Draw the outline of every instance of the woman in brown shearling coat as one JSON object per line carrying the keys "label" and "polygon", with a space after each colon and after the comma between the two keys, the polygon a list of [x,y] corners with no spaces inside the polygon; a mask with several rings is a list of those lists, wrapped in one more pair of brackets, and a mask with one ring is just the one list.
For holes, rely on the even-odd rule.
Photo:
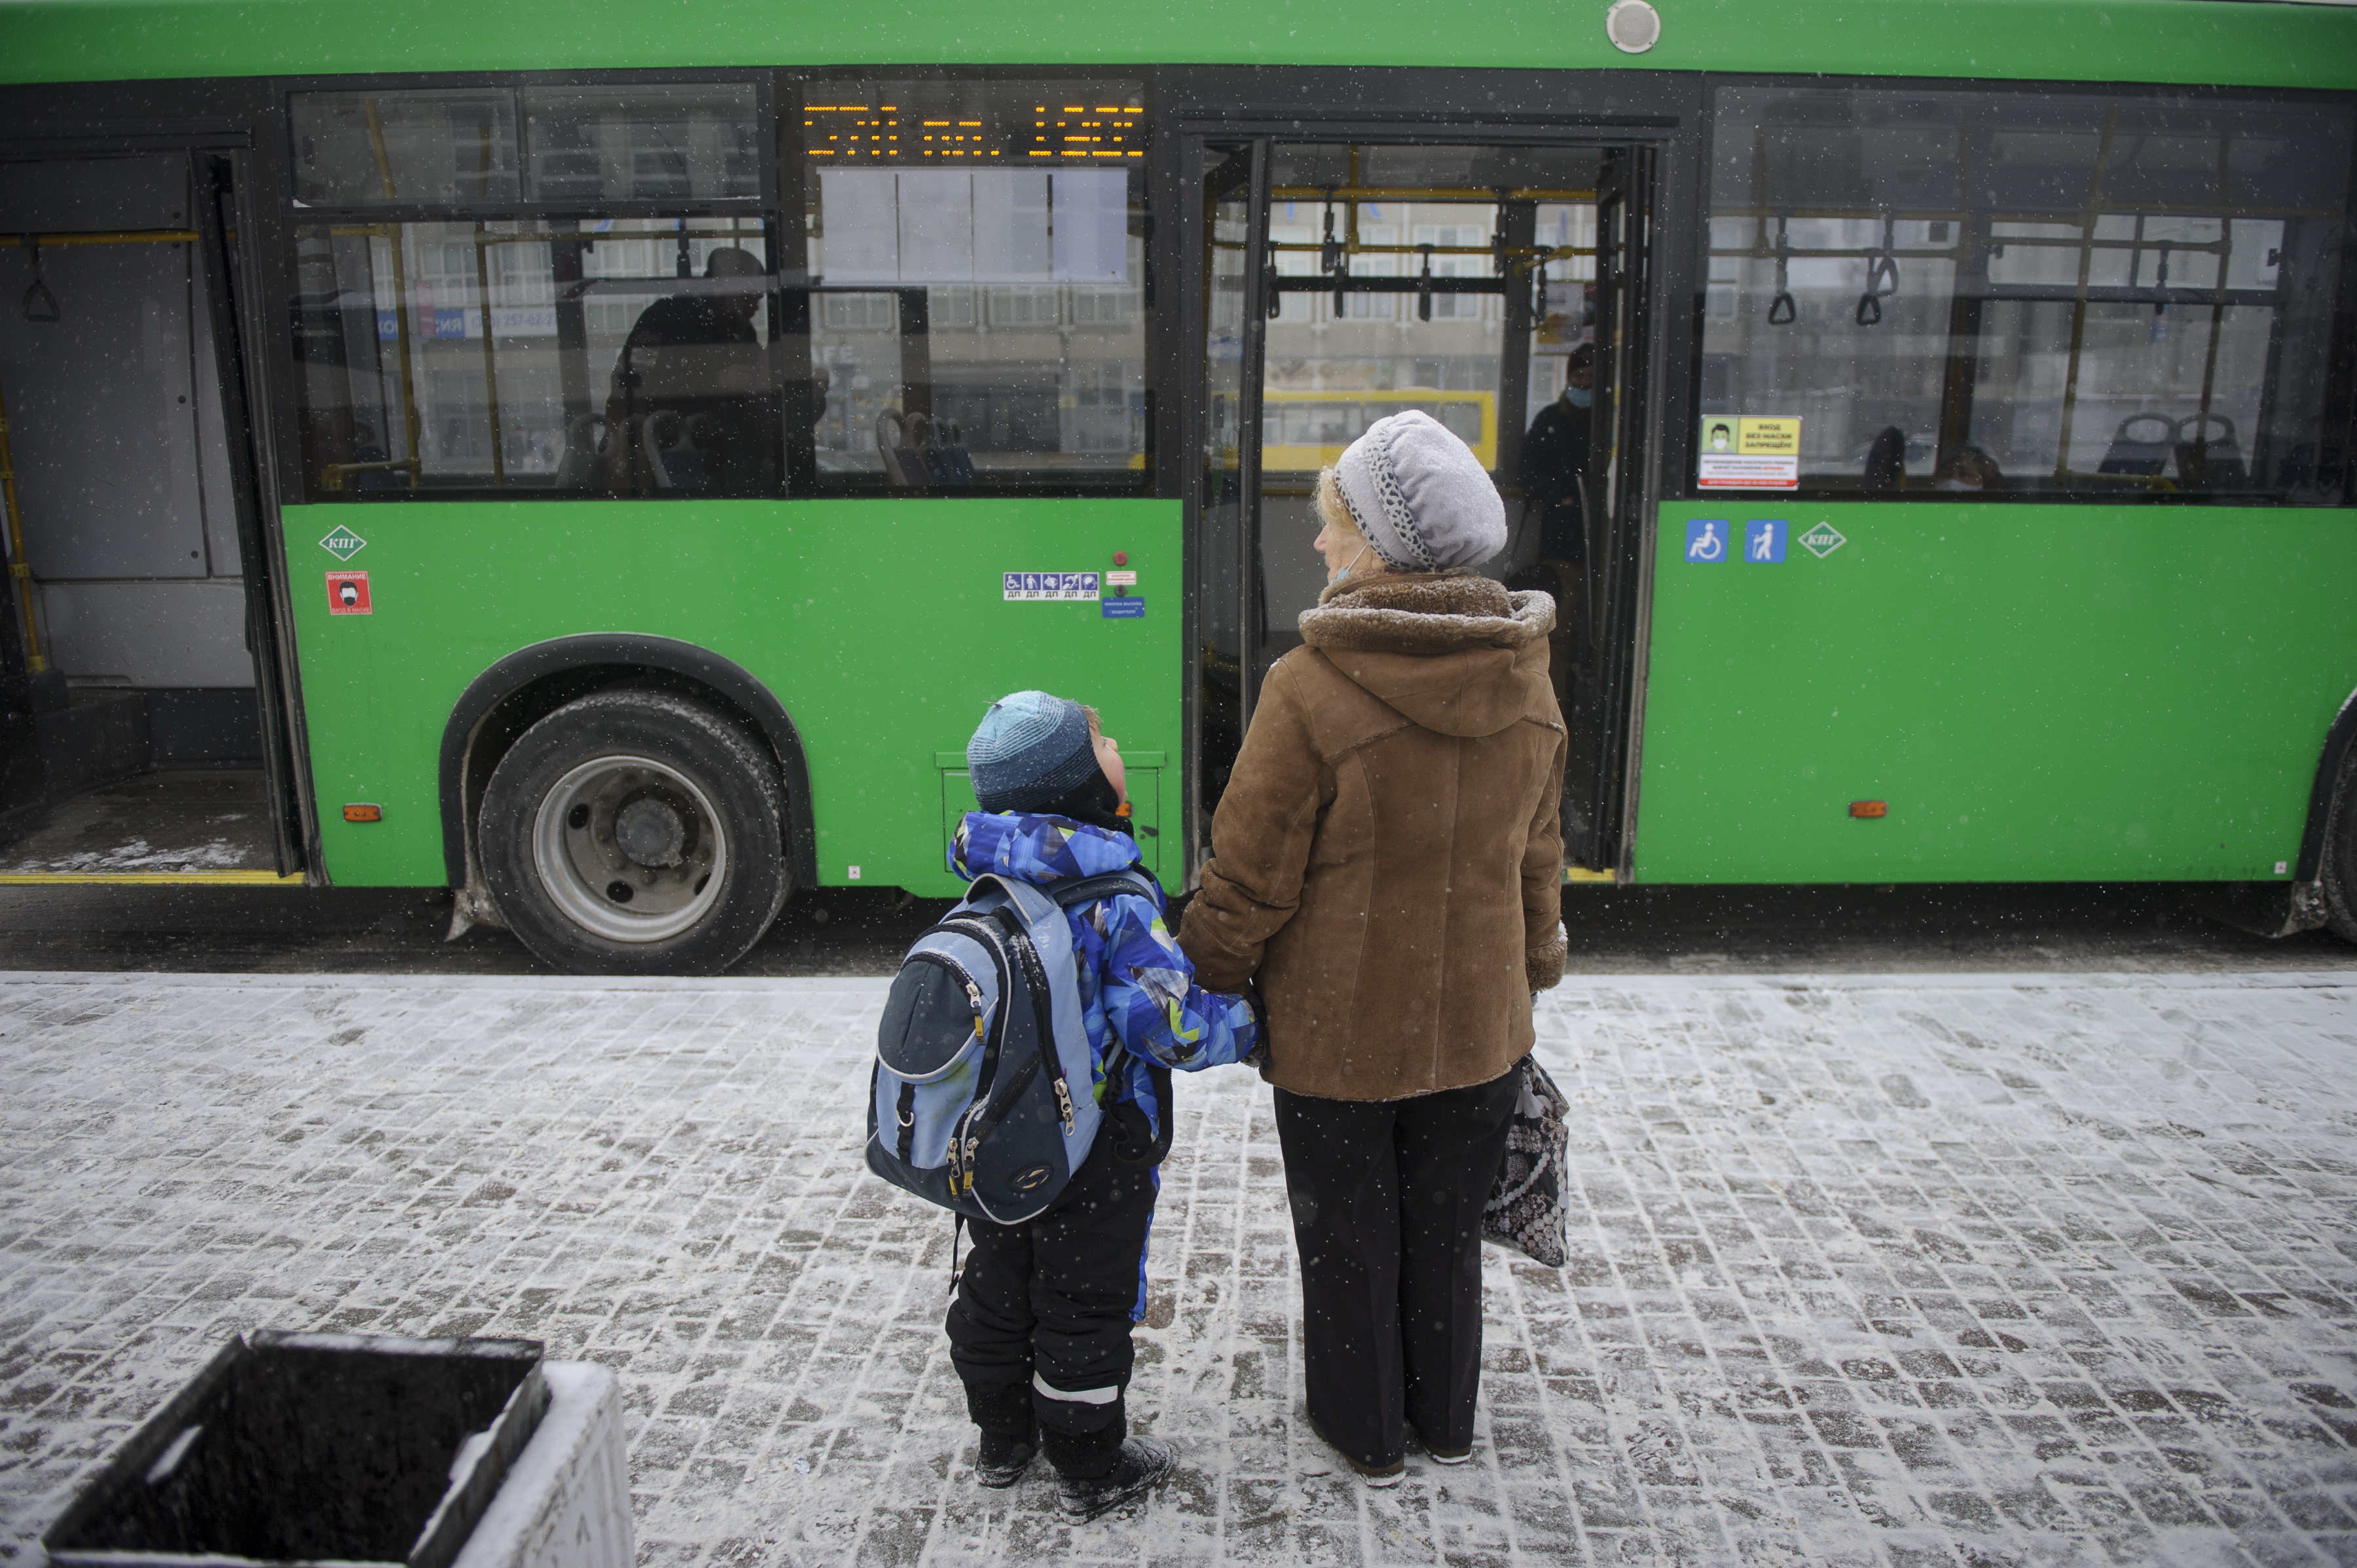
{"label": "woman in brown shearling coat", "polygon": [[1318,499],[1330,585],[1299,622],[1306,643],[1272,668],[1211,830],[1215,853],[1178,938],[1206,987],[1233,990],[1255,977],[1267,1009],[1268,1063],[1303,1279],[1308,1404],[1312,1425],[1373,1486],[1394,1484],[1404,1469],[1405,1426],[1443,1465],[1469,1457],[1480,1361],[1480,1227],[1532,1042],[1532,993],[1557,983],[1563,966],[1559,804],[1566,736],[1546,669],[1553,601],[1471,574],[1504,543],[1503,503],[1469,448],[1428,416],[1411,412],[1380,421],[1320,478]]}

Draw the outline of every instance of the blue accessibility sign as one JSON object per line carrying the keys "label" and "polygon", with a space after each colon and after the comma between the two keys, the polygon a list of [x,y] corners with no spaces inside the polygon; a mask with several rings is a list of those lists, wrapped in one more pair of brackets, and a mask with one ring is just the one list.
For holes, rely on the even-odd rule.
{"label": "blue accessibility sign", "polygon": [[1750,520],[1745,525],[1744,561],[1755,564],[1778,564],[1784,562],[1788,535],[1788,525],[1783,520]]}
{"label": "blue accessibility sign", "polygon": [[1687,525],[1686,545],[1684,559],[1691,564],[1716,564],[1730,559],[1730,523],[1724,520],[1690,520]]}

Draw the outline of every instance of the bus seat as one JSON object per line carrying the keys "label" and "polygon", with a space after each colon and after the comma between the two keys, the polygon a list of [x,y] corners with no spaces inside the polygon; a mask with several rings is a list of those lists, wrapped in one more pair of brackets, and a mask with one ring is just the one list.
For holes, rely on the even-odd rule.
{"label": "bus seat", "polygon": [[[2119,425],[2096,472],[2149,478],[2162,475],[2169,464],[2179,424],[2165,414],[2148,410],[2129,415]],[[2138,427],[2150,434],[2137,434]]]}
{"label": "bus seat", "polygon": [[694,444],[702,416],[686,416],[674,410],[658,410],[640,418],[640,443],[657,489],[699,489],[708,488],[709,478],[702,450]]}
{"label": "bus seat", "polygon": [[2186,489],[2233,490],[2249,488],[2247,467],[2240,449],[2236,429],[2231,418],[2214,412],[2189,415],[2175,425],[2174,458],[2179,485]]}
{"label": "bus seat", "polygon": [[582,489],[590,485],[602,462],[601,449],[606,437],[607,422],[603,415],[592,413],[576,416],[567,425],[565,446],[555,472],[554,483],[556,489]]}

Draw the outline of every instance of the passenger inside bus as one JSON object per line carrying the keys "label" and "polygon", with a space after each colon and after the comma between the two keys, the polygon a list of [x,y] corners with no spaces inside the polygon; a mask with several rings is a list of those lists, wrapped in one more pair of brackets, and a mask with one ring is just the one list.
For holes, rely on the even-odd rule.
{"label": "passenger inside bus", "polygon": [[615,364],[607,408],[607,429],[624,435],[606,442],[609,486],[619,493],[643,494],[658,489],[709,489],[726,494],[756,493],[763,487],[771,430],[778,416],[762,344],[752,325],[766,298],[760,259],[738,246],[722,246],[709,253],[704,287],[661,298],[640,314]]}
{"label": "passenger inside bus", "polygon": [[1540,559],[1566,564],[1584,575],[1587,553],[1582,487],[1587,467],[1591,440],[1595,355],[1594,344],[1582,344],[1567,358],[1564,391],[1534,419],[1523,446],[1517,479],[1530,503],[1540,510]]}
{"label": "passenger inside bus", "polygon": [[1954,444],[1941,454],[1932,477],[1932,489],[1938,491],[1995,493],[2004,489],[2004,477],[1996,461],[1978,446],[1968,442]]}
{"label": "passenger inside bus", "polygon": [[1869,494],[1894,493],[1905,489],[1908,476],[1906,467],[1909,442],[1906,432],[1894,424],[1884,428],[1877,435],[1867,450],[1863,462],[1861,488]]}

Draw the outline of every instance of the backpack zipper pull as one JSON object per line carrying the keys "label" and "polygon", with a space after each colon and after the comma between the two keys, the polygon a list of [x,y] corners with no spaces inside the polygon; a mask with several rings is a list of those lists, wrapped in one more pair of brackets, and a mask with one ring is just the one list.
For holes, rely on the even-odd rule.
{"label": "backpack zipper pull", "polygon": [[1068,1137],[1073,1134],[1075,1128],[1075,1112],[1067,1084],[1060,1072],[1053,1079],[1053,1086],[1064,1133]]}

